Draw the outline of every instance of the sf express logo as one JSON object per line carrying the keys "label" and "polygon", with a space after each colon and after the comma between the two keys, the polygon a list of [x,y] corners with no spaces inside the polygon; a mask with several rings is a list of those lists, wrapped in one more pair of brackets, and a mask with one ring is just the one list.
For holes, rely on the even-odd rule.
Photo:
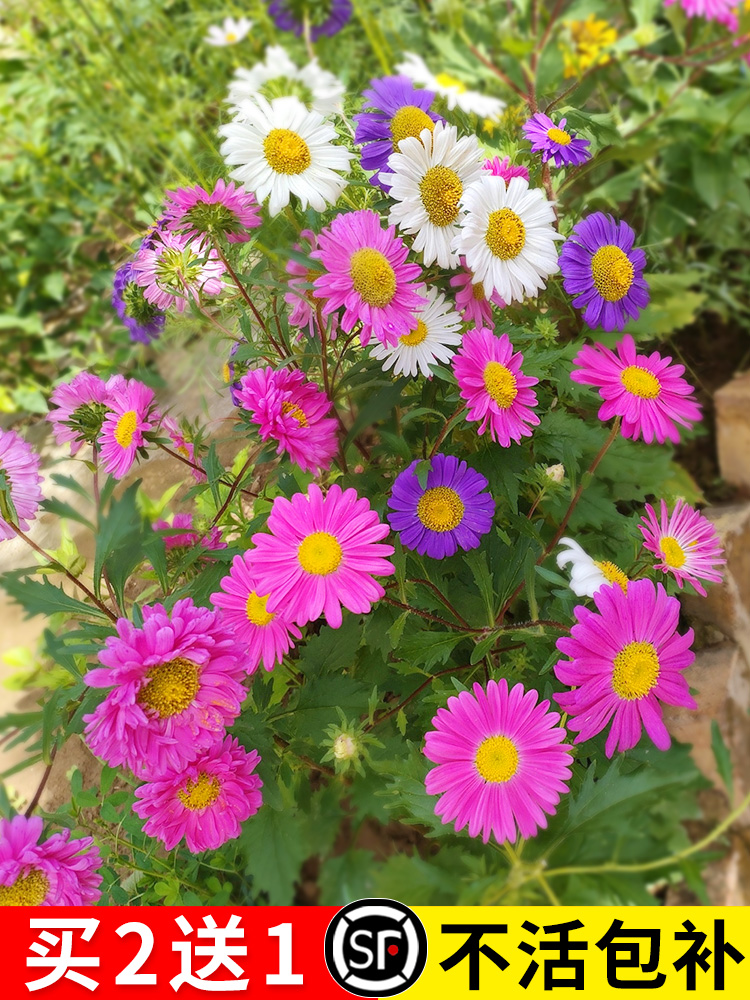
{"label": "sf express logo", "polygon": [[325,960],[331,976],[343,988],[355,996],[384,998],[400,994],[416,982],[424,969],[427,957],[427,938],[423,925],[411,909],[397,901],[388,899],[364,899],[349,904],[335,915],[328,927],[325,939]]}

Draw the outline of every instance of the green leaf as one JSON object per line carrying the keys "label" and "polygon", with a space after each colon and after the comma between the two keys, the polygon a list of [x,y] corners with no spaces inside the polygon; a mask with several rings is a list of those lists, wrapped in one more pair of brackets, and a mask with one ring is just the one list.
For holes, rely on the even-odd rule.
{"label": "green leaf", "polygon": [[267,893],[270,905],[291,905],[294,897],[294,884],[299,878],[301,866],[308,852],[305,838],[302,834],[300,817],[291,810],[276,811],[265,805],[254,818],[243,825],[241,847],[246,859],[245,873],[253,878],[253,891]]}
{"label": "green leaf", "polygon": [[467,637],[462,633],[451,633],[439,630],[430,631],[421,631],[403,636],[398,650],[399,658],[410,662],[414,665],[422,665],[427,669],[436,665],[446,663],[456,645]]}
{"label": "green leaf", "polygon": [[730,752],[726,745],[717,722],[714,718],[711,723],[711,744],[712,750],[717,766],[719,773],[727,790],[731,806],[734,797],[733,774],[733,769]]}
{"label": "green leaf", "polygon": [[140,479],[129,487],[120,499],[112,501],[106,514],[100,518],[93,572],[96,596],[100,596],[103,572],[106,570],[119,602],[123,603],[125,585],[131,573],[143,558],[142,552],[145,541],[149,536],[145,535],[142,518],[137,506],[136,497],[140,484]]}
{"label": "green leaf", "polygon": [[0,586],[19,604],[23,607],[29,617],[39,614],[47,616],[61,612],[69,615],[106,617],[101,610],[67,595],[64,591],[47,580],[37,581],[29,577],[21,578],[20,574],[6,573],[0,576]]}

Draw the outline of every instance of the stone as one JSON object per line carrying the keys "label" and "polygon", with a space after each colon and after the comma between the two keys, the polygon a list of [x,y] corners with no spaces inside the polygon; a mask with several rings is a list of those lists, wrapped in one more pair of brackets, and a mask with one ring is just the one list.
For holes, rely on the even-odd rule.
{"label": "stone", "polygon": [[734,378],[715,393],[714,398],[716,413],[716,430],[718,457],[721,474],[725,481],[750,496],[750,370]]}

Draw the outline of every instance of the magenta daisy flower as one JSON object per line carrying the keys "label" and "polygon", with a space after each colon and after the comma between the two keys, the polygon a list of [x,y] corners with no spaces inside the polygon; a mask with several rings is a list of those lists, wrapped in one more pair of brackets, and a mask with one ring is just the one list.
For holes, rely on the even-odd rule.
{"label": "magenta daisy flower", "polygon": [[231,243],[247,242],[251,237],[248,231],[261,225],[260,208],[253,193],[245,190],[243,186],[219,179],[210,195],[201,185],[166,192],[164,210],[167,227],[170,231],[181,232],[191,238],[206,235],[211,238],[224,237]]}
{"label": "magenta daisy flower", "polygon": [[660,559],[654,567],[673,575],[680,589],[687,582],[702,596],[706,596],[706,591],[700,581],[721,582],[722,574],[717,567],[725,565],[724,551],[716,528],[708,519],[679,498],[670,516],[664,499],[660,503],[660,517],[651,505],[647,504],[639,528],[644,538],[644,547]]}
{"label": "magenta daisy flower", "polygon": [[233,737],[227,736],[222,740],[216,741],[193,762],[183,767],[169,767],[138,788],[135,793],[138,800],[133,807],[135,813],[145,821],[143,832],[160,840],[167,850],[171,850],[184,838],[189,851],[196,853],[217,848],[240,835],[242,822],[257,813],[262,804],[261,779],[254,771],[260,759],[256,750],[248,752]]}
{"label": "magenta daisy flower", "polygon": [[0,819],[0,906],[62,906],[91,905],[99,901],[102,877],[98,872],[101,862],[100,854],[91,837],[69,841],[70,831],[66,829],[49,837],[40,843],[43,827],[42,818],[18,815],[10,819]]}
{"label": "magenta daisy flower", "polygon": [[538,383],[539,379],[522,374],[523,355],[519,352],[513,353],[513,347],[507,335],[496,337],[487,327],[469,330],[465,335],[460,350],[453,359],[453,369],[459,384],[461,397],[467,402],[468,411],[466,419],[470,421],[481,421],[478,432],[481,436],[489,426],[491,439],[504,447],[509,447],[511,440],[520,443],[522,437],[531,435],[530,427],[540,424],[540,420],[532,408],[538,404],[536,394],[530,387]]}
{"label": "magenta daisy flower", "polygon": [[455,297],[456,308],[461,311],[464,322],[477,327],[492,325],[492,304],[503,310],[506,304],[497,292],[493,292],[489,300],[485,294],[483,282],[474,283],[474,275],[466,264],[466,258],[460,257],[460,270],[450,278],[450,286],[456,290]]}
{"label": "magenta daisy flower", "polygon": [[[301,329],[297,339],[302,337],[302,330],[306,328],[311,338],[319,335],[317,312],[317,306],[324,302],[315,296],[312,284],[324,272],[319,268],[311,268],[295,259],[290,259],[286,265],[286,272],[292,276],[288,282],[289,291],[284,296],[285,303],[290,307],[289,323]],[[317,237],[311,230],[303,230],[299,235],[309,243],[309,249],[304,249],[301,244],[295,244],[294,249],[301,253],[308,253],[319,248]],[[328,336],[331,341],[336,339],[338,327],[338,319],[335,313],[331,316]]]}
{"label": "magenta daisy flower", "polygon": [[672,363],[671,355],[664,358],[657,351],[648,356],[637,354],[632,336],[626,335],[615,347],[615,352],[601,344],[585,345],[572,362],[579,367],[571,372],[571,379],[578,383],[596,386],[603,401],[598,413],[599,420],[605,421],[615,416],[622,417],[622,435],[635,440],[642,436],[647,443],[671,441],[676,444],[681,439],[676,424],[688,428],[701,419],[701,409],[693,394],[693,389],[683,377],[684,366]]}
{"label": "magenta daisy flower", "polygon": [[392,512],[387,515],[391,528],[398,533],[402,546],[437,559],[451,556],[460,548],[467,551],[479,547],[482,536],[491,530],[496,503],[487,490],[488,482],[485,477],[454,456],[438,454],[432,457],[425,488],[421,486],[416,471],[419,461],[415,461],[400,473],[394,482],[389,503]]}
{"label": "magenta daisy flower", "polygon": [[282,611],[271,612],[267,610],[268,595],[258,591],[257,575],[253,567],[253,550],[234,557],[230,574],[222,579],[220,591],[211,595],[211,603],[220,610],[222,621],[230,628],[239,640],[247,644],[249,660],[247,668],[249,673],[253,673],[262,661],[265,671],[271,671],[294,646],[294,639],[301,639],[301,632]]}
{"label": "magenta daisy flower", "polygon": [[3,510],[7,510],[14,524],[24,531],[28,531],[30,521],[35,518],[43,494],[39,485],[44,479],[39,474],[40,458],[27,442],[14,431],[0,429],[0,493],[2,497],[0,508],[0,541],[15,537],[15,532],[3,515]]}
{"label": "magenta daisy flower", "polygon": [[50,411],[46,418],[52,423],[54,438],[59,445],[69,441],[71,455],[75,455],[86,442],[93,444],[100,433],[110,394],[110,390],[103,380],[87,371],[81,371],[68,383],[63,383],[57,386],[50,395]]}
{"label": "magenta daisy flower", "polygon": [[[186,438],[175,420],[169,416],[163,416],[159,428],[169,437],[174,450],[194,465],[199,464],[195,451],[195,444]],[[207,482],[207,475],[197,468],[191,468],[191,474],[196,482]]]}
{"label": "magenta daisy flower", "polygon": [[[732,31],[736,31],[738,27],[737,12],[740,6],[737,0],[679,0],[679,2],[685,13],[690,18],[701,18],[706,20],[715,21],[724,25]],[[664,0],[664,6],[670,6],[678,0]]]}
{"label": "magenta daisy flower", "polygon": [[302,370],[265,368],[249,370],[242,378],[235,392],[238,405],[248,413],[252,422],[258,426],[261,441],[272,439],[278,442],[277,454],[287,451],[291,460],[304,470],[316,474],[328,469],[338,448],[337,421],[325,415],[331,411],[331,402],[317,384],[307,381]]}
{"label": "magenta daisy flower", "polygon": [[530,141],[532,152],[542,152],[542,163],[550,161],[556,167],[577,166],[592,158],[588,148],[590,144],[589,140],[576,137],[576,133],[571,129],[565,129],[566,119],[562,118],[557,125],[548,115],[538,112],[524,123],[523,130],[526,139]]}
{"label": "magenta daisy flower", "polygon": [[507,185],[513,177],[521,177],[528,181],[529,179],[529,172],[526,166],[511,164],[508,156],[501,160],[497,154],[495,157],[486,159],[483,165],[483,169],[495,176],[499,176],[504,178]]}
{"label": "magenta daisy flower", "polygon": [[424,286],[414,283],[421,274],[420,265],[406,263],[409,248],[395,233],[395,227],[382,228],[379,216],[373,210],[360,210],[338,215],[319,236],[319,249],[312,252],[311,257],[321,261],[327,272],[314,281],[316,297],[326,300],[322,310],[324,316],[343,306],[345,311],[340,325],[345,332],[350,332],[358,321],[362,323],[361,344],[366,347],[372,335],[386,346],[393,347],[398,343],[398,339],[416,329],[418,322],[416,312],[425,306]]}
{"label": "magenta daisy flower", "polygon": [[178,549],[191,549],[199,546],[207,550],[227,549],[227,544],[222,538],[221,530],[216,526],[211,526],[205,534],[195,528],[192,515],[188,513],[177,513],[173,517],[171,522],[161,519],[156,520],[153,524],[154,531],[164,532],[164,543],[167,551]]}
{"label": "magenta daisy flower", "polygon": [[387,170],[388,157],[394,152],[398,152],[400,141],[408,137],[420,138],[423,129],[433,130],[435,122],[443,120],[430,109],[435,96],[433,91],[415,87],[407,76],[391,76],[371,80],[370,89],[363,91],[365,111],[353,117],[356,124],[355,142],[363,145],[362,158],[362,168],[376,172],[371,179],[372,184],[379,183],[380,171]]}
{"label": "magenta daisy flower", "polygon": [[143,627],[137,627],[124,617],[117,621],[117,636],[109,636],[98,658],[104,667],[89,671],[84,680],[91,687],[112,689],[92,714],[84,716],[86,741],[91,751],[112,766],[127,765],[135,774],[181,768],[214,742],[237,717],[246,692],[241,682],[247,670],[246,650],[212,610],[195,606],[190,598],[178,600],[169,614],[161,604],[143,607]]}
{"label": "magenta daisy flower", "polygon": [[144,446],[144,433],[153,428],[158,418],[155,410],[154,391],[135,379],[127,381],[121,388],[115,390],[110,396],[100,435],[98,439],[103,469],[118,480],[126,475],[134,463],[138,449]]}
{"label": "magenta daisy flower", "polygon": [[192,238],[186,234],[164,231],[147,245],[142,245],[132,263],[132,270],[136,281],[143,287],[145,299],[164,311],[172,306],[179,312],[184,312],[190,298],[198,302],[201,295],[218,296],[224,288],[223,276],[225,267],[217,251],[204,236]]}
{"label": "magenta daisy flower", "polygon": [[307,494],[297,493],[291,499],[276,497],[268,521],[269,534],[255,534],[252,539],[257,549],[252,553],[258,593],[268,594],[267,611],[275,612],[282,608],[287,617],[301,626],[324,615],[329,625],[336,629],[342,625],[342,606],[356,614],[369,613],[372,604],[383,596],[384,588],[373,577],[393,575],[394,565],[386,558],[394,554],[393,546],[380,542],[388,533],[388,526],[382,523],[366,498],[359,498],[353,488],[342,491],[337,484],[332,485],[324,497],[318,484],[310,484]]}
{"label": "magenta daisy flower", "polygon": [[425,734],[424,755],[437,766],[428,773],[425,783],[428,794],[440,796],[434,810],[444,824],[454,822],[458,832],[468,825],[468,834],[487,843],[491,835],[500,843],[516,840],[517,833],[526,839],[547,826],[547,816],[554,815],[561,795],[567,791],[572,761],[569,747],[563,744],[566,734],[558,713],[549,711],[548,701],[538,703],[538,693],[517,683],[509,692],[507,680],[490,680],[485,690],[478,682],[473,685],[473,694],[465,691],[448,699],[447,708],[440,708],[431,722],[435,728]]}
{"label": "magenta daisy flower", "polygon": [[630,318],[636,318],[649,302],[649,288],[643,276],[646,260],[644,251],[634,247],[635,233],[625,221],[617,223],[613,217],[597,211],[579,222],[563,245],[559,258],[565,291],[573,296],[573,306],[584,310],[583,320],[592,328],[600,327],[606,331],[622,330]]}
{"label": "magenta daisy flower", "polygon": [[681,605],[677,599],[668,596],[663,586],[644,579],[629,582],[626,592],[616,585],[601,587],[593,597],[597,612],[582,606],[575,607],[577,622],[571,629],[571,636],[558,639],[556,648],[571,659],[558,661],[554,669],[558,680],[575,689],[555,696],[555,700],[571,717],[566,725],[578,735],[575,741],[580,742],[594,737],[612,721],[605,748],[606,756],[633,748],[640,739],[643,725],[655,745],[663,751],[670,747],[670,738],[663,721],[659,702],[696,709],[697,705],[689,693],[688,684],[682,672],[695,658],[690,646],[693,639],[692,628],[683,635],[676,632]]}

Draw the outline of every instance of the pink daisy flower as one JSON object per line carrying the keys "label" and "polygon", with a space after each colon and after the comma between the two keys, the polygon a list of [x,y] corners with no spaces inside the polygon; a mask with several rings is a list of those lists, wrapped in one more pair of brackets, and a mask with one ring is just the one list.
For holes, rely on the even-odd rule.
{"label": "pink daisy flower", "polygon": [[[313,288],[309,287],[324,272],[319,268],[309,268],[297,260],[290,258],[286,265],[286,271],[291,277],[287,284],[291,290],[284,295],[285,302],[290,308],[289,323],[301,329],[297,339],[302,338],[302,331],[305,327],[312,338],[318,336],[317,309],[318,303],[323,304],[323,300],[316,297]],[[303,230],[299,235],[309,243],[309,250],[305,250],[301,244],[295,244],[294,249],[301,253],[308,253],[319,248],[316,234],[310,230]],[[338,318],[334,312],[330,319],[329,339],[332,341],[336,339],[338,328]]]}
{"label": "pink daisy flower", "polygon": [[216,849],[240,835],[242,822],[257,813],[262,804],[262,779],[253,771],[261,760],[256,750],[248,752],[233,737],[227,736],[208,747],[194,762],[182,767],[170,767],[138,788],[135,793],[138,800],[133,807],[135,813],[145,821],[143,832],[160,840],[167,850],[172,850],[184,837],[188,850],[193,853]]}
{"label": "pink daisy flower", "polygon": [[481,836],[486,844],[492,834],[498,843],[515,840],[518,834],[527,839],[547,826],[547,815],[554,815],[561,795],[567,791],[572,761],[569,747],[562,745],[566,735],[558,713],[549,711],[549,701],[538,703],[538,693],[517,683],[509,692],[507,680],[490,680],[485,690],[478,682],[473,685],[473,694],[465,691],[448,699],[447,708],[440,708],[431,722],[435,728],[425,734],[425,756],[437,766],[428,773],[425,781],[427,793],[440,795],[434,810],[444,824],[454,822],[458,832],[468,825],[469,837]]}
{"label": "pink daisy flower", "polygon": [[671,441],[676,444],[681,439],[676,424],[688,428],[701,419],[701,408],[695,399],[692,386],[682,378],[684,366],[672,363],[671,355],[664,358],[656,351],[648,356],[637,354],[632,336],[626,334],[613,351],[601,344],[584,346],[573,361],[579,368],[571,373],[571,379],[578,383],[597,386],[600,396],[604,401],[598,412],[599,419],[605,421],[615,416],[622,417],[622,435],[635,440],[642,436],[646,443]]}
{"label": "pink daisy flower", "polygon": [[[732,31],[736,31],[738,27],[737,9],[739,5],[739,0],[679,0],[679,2],[688,18],[701,18],[715,21],[724,25]],[[664,0],[664,6],[670,6],[678,0]]]}
{"label": "pink daisy flower", "polygon": [[521,177],[529,181],[529,171],[525,166],[511,164],[508,155],[502,160],[496,155],[495,157],[486,159],[483,165],[483,169],[487,170],[491,175],[503,177],[507,183],[514,177]]}
{"label": "pink daisy flower", "polygon": [[467,402],[467,421],[481,421],[478,432],[481,436],[489,426],[491,439],[507,448],[512,440],[520,444],[522,437],[531,435],[530,426],[538,425],[541,421],[531,408],[537,405],[537,396],[530,387],[538,383],[539,379],[522,374],[523,355],[519,352],[513,353],[513,347],[507,335],[497,337],[487,328],[469,330],[464,336],[461,348],[452,361],[453,369],[459,384],[461,397]]}
{"label": "pink daisy flower", "polygon": [[127,765],[135,774],[181,768],[214,742],[237,717],[246,693],[241,681],[247,671],[247,652],[212,610],[195,606],[190,598],[178,600],[169,614],[161,604],[143,607],[143,626],[139,628],[123,617],[117,623],[117,636],[109,636],[98,658],[104,667],[89,671],[84,680],[91,687],[112,689],[92,714],[84,716],[86,741],[91,751],[112,766]]}
{"label": "pink daisy flower", "polygon": [[395,227],[382,228],[379,216],[373,210],[360,210],[338,215],[319,236],[319,249],[312,251],[311,257],[321,261],[327,272],[314,281],[315,294],[326,301],[321,313],[327,315],[343,306],[345,310],[340,327],[349,333],[357,322],[362,322],[361,343],[366,347],[372,335],[386,346],[395,346],[401,336],[407,335],[419,325],[416,312],[425,305],[424,286],[415,284],[421,273],[420,265],[406,263],[409,248],[395,233]]}
{"label": "pink daisy flower", "polygon": [[144,432],[151,430],[157,419],[153,390],[136,380],[130,380],[112,393],[109,400],[109,410],[105,415],[98,441],[103,469],[118,480],[126,475],[134,463],[138,449],[144,446]]}
{"label": "pink daisy flower", "polygon": [[238,405],[248,412],[250,418],[258,427],[261,441],[272,439],[278,442],[277,455],[286,451],[292,461],[305,471],[317,474],[329,468],[338,448],[337,421],[325,415],[331,410],[331,402],[317,384],[307,381],[302,370],[265,368],[249,370],[242,378],[235,392]]}
{"label": "pink daisy flower", "polygon": [[307,494],[297,493],[291,499],[276,497],[268,521],[269,534],[255,534],[252,539],[256,547],[253,556],[258,592],[269,595],[266,608],[271,613],[283,608],[286,616],[301,626],[324,615],[330,627],[337,628],[342,624],[342,606],[356,614],[369,613],[372,604],[383,596],[384,588],[373,577],[393,575],[394,566],[386,557],[393,555],[394,547],[380,542],[390,531],[372,509],[367,499],[358,497],[354,489],[343,490],[335,483],[325,496],[317,484],[311,484]]}
{"label": "pink daisy flower", "polygon": [[26,441],[14,431],[0,429],[0,494],[2,494],[2,506],[0,506],[0,541],[15,537],[16,533],[5,519],[2,512],[6,507],[13,522],[23,531],[29,531],[29,521],[35,518],[43,494],[39,485],[44,479],[39,474],[40,458]]}
{"label": "pink daisy flower", "polygon": [[219,179],[210,195],[200,184],[187,188],[180,188],[165,193],[164,217],[168,230],[175,232],[181,232],[191,238],[206,235],[210,237],[225,237],[231,243],[247,242],[252,237],[248,231],[261,225],[260,208],[254,195],[242,186]]}
{"label": "pink daisy flower", "polygon": [[[163,416],[161,422],[161,428],[171,440],[173,449],[194,465],[199,463],[195,453],[195,445],[185,437],[175,420],[168,416]],[[191,473],[196,482],[207,482],[207,475],[198,469],[192,468]]]}
{"label": "pink daisy flower", "polygon": [[143,287],[145,299],[164,311],[173,305],[178,312],[183,312],[191,298],[197,302],[202,295],[218,296],[224,288],[223,275],[226,269],[216,250],[205,237],[192,238],[188,235],[164,231],[148,243],[142,245],[132,262],[132,269],[135,280]]}
{"label": "pink daisy flower", "polygon": [[193,516],[189,513],[178,513],[173,516],[171,523],[161,518],[153,523],[153,530],[165,532],[164,539],[166,551],[182,548],[193,548],[200,546],[207,550],[227,549],[227,543],[222,540],[221,530],[216,526],[211,526],[206,534],[202,534],[194,527]]}
{"label": "pink daisy flower", "polygon": [[93,444],[98,436],[107,408],[110,390],[103,380],[87,371],[80,371],[70,382],[58,385],[50,395],[50,411],[46,418],[52,423],[54,438],[59,445],[70,441],[70,455],[75,455],[85,442]]}
{"label": "pink daisy flower", "polygon": [[567,727],[579,734],[575,741],[580,742],[594,737],[613,721],[604,749],[608,757],[616,750],[625,751],[637,746],[643,726],[658,749],[667,750],[671,741],[663,721],[659,702],[697,709],[682,672],[695,658],[690,646],[693,639],[692,629],[683,635],[676,632],[681,605],[677,599],[668,596],[663,586],[644,579],[630,582],[626,591],[615,585],[601,587],[593,597],[597,612],[582,606],[575,607],[577,622],[571,629],[571,636],[558,639],[557,648],[571,659],[558,661],[554,669],[557,680],[576,689],[555,696],[555,700],[571,717]]}
{"label": "pink daisy flower", "polygon": [[506,306],[505,302],[496,291],[487,299],[482,282],[474,283],[474,275],[467,265],[465,257],[460,257],[460,270],[450,278],[450,286],[456,289],[455,298],[456,307],[462,314],[464,322],[473,326],[482,327],[492,324],[492,304],[503,310]]}
{"label": "pink daisy flower", "polygon": [[721,582],[722,574],[717,567],[725,565],[726,561],[720,539],[715,527],[708,519],[679,498],[670,516],[665,500],[661,499],[659,517],[653,507],[647,504],[639,528],[644,538],[644,547],[661,560],[654,567],[672,575],[681,589],[688,582],[701,596],[706,596],[706,590],[699,581]]}
{"label": "pink daisy flower", "polygon": [[66,829],[49,837],[43,842],[39,843],[43,830],[42,818],[18,815],[10,819],[0,819],[0,906],[59,906],[92,905],[99,900],[102,877],[98,872],[101,862],[100,854],[91,837],[69,841],[70,831]]}
{"label": "pink daisy flower", "polygon": [[221,580],[221,590],[211,595],[211,603],[221,611],[222,621],[230,628],[239,640],[247,644],[249,660],[247,668],[249,673],[255,672],[262,661],[265,671],[271,671],[294,646],[293,639],[301,639],[301,632],[282,611],[271,612],[267,611],[268,595],[258,591],[257,576],[253,568],[253,551],[248,551],[234,557],[230,574]]}

